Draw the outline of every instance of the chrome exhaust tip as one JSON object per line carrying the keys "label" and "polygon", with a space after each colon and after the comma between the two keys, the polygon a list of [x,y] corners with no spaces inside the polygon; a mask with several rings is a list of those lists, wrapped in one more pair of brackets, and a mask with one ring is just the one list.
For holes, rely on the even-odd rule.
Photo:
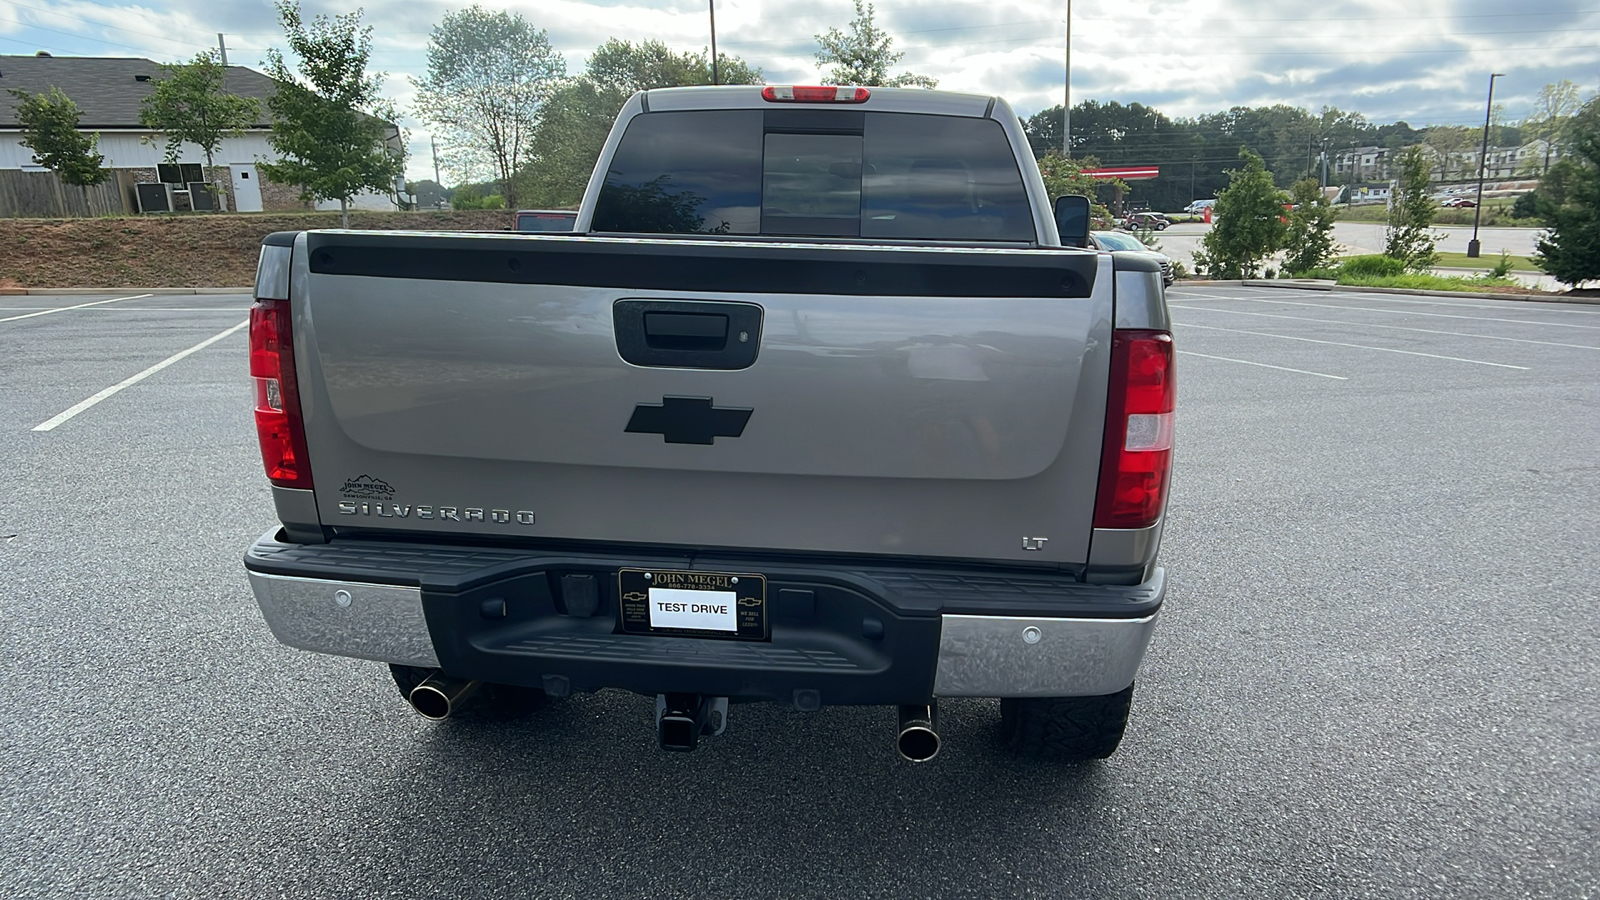
{"label": "chrome exhaust tip", "polygon": [[897,748],[902,758],[915,763],[927,762],[936,757],[942,744],[937,731],[937,706],[931,703],[926,705],[907,705],[898,707],[898,725]]}
{"label": "chrome exhaust tip", "polygon": [[432,720],[443,720],[458,712],[467,699],[473,695],[481,685],[481,681],[456,679],[435,673],[411,690],[408,699],[413,708],[425,718]]}

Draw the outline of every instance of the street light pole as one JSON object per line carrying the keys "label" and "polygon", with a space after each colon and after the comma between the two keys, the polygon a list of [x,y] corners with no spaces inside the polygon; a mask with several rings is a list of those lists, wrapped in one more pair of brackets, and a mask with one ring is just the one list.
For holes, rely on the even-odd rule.
{"label": "street light pole", "polygon": [[1070,126],[1071,108],[1070,75],[1071,21],[1072,0],[1066,0],[1066,29],[1064,99],[1062,152],[1063,158],[1070,158]]}
{"label": "street light pole", "polygon": [[710,23],[711,53],[711,57],[713,81],[713,85],[720,84],[717,53],[716,46],[714,0],[708,0]]}
{"label": "street light pole", "polygon": [[1467,258],[1480,258],[1481,245],[1478,237],[1481,214],[1484,181],[1487,165],[1487,147],[1489,134],[1495,78],[1503,77],[1503,73],[1492,73],[1490,78],[1481,152],[1476,204],[1474,208],[1474,227],[1473,236],[1468,245]]}

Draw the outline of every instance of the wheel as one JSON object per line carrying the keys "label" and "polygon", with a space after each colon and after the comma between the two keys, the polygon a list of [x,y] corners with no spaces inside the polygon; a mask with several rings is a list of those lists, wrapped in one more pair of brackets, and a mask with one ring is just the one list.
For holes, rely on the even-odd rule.
{"label": "wheel", "polygon": [[[493,718],[509,719],[527,715],[547,705],[550,701],[549,696],[541,689],[494,683],[484,683],[479,691],[478,708],[485,711]],[[438,670],[404,665],[390,664],[391,673],[401,697],[409,703],[410,692]]]}
{"label": "wheel", "polygon": [[1118,693],[1100,696],[1052,698],[1002,698],[1001,703],[1001,731],[1004,742],[1020,756],[1062,762],[1076,762],[1107,758],[1115,752],[1122,740],[1129,713],[1133,689],[1131,685]]}
{"label": "wheel", "polygon": [[1158,221],[1155,225],[1156,230],[1159,231],[1163,230],[1168,227],[1168,223],[1164,222]]}

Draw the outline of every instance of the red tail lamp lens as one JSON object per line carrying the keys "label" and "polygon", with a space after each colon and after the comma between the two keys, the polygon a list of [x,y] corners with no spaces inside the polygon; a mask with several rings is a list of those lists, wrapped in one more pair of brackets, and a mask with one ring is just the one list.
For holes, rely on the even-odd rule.
{"label": "red tail lamp lens", "polygon": [[255,421],[264,464],[269,479],[277,486],[308,489],[313,487],[295,376],[289,300],[257,299],[251,308],[249,324],[250,370],[255,390]]}
{"label": "red tail lamp lens", "polygon": [[1114,331],[1106,428],[1094,524],[1096,528],[1130,529],[1148,527],[1158,521],[1164,509],[1169,486],[1176,392],[1172,336],[1167,332],[1131,329]]}

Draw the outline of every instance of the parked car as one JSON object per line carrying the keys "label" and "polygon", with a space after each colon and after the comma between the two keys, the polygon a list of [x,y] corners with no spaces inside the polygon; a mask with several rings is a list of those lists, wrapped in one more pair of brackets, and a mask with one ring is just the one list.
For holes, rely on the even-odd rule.
{"label": "parked car", "polygon": [[1463,197],[1451,197],[1441,202],[1441,206],[1445,208],[1474,208],[1478,205],[1474,200]]}
{"label": "parked car", "polygon": [[577,212],[572,210],[518,210],[515,219],[515,230],[519,232],[570,232],[576,220]]}
{"label": "parked car", "polygon": [[1214,207],[1216,199],[1195,200],[1183,210],[1186,214],[1195,215],[1202,215],[1206,209]]}
{"label": "parked car", "polygon": [[1110,231],[1090,231],[1090,241],[1098,249],[1108,251],[1137,252],[1155,260],[1160,266],[1164,286],[1170,286],[1175,280],[1174,262],[1170,257],[1145,245],[1134,236],[1120,232]]}
{"label": "parked car", "polygon": [[1135,212],[1127,215],[1124,220],[1123,227],[1129,230],[1163,230],[1173,224],[1170,218],[1160,213],[1148,212]]}

